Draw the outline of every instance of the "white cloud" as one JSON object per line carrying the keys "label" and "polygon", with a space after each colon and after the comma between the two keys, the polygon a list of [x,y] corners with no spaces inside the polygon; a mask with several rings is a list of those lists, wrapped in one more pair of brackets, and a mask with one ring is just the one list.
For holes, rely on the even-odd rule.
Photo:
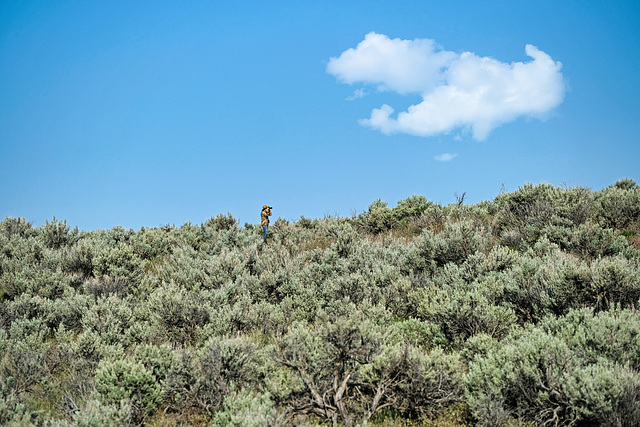
{"label": "white cloud", "polygon": [[328,73],[335,75],[341,82],[351,84],[360,82],[373,84],[377,85],[379,90],[389,90],[404,94],[419,92],[438,83],[441,78],[441,70],[457,57],[454,53],[439,50],[434,41],[427,39],[406,40],[396,39],[390,39],[385,35],[370,32],[365,38],[355,49],[348,49],[337,58],[330,58],[327,68]]}
{"label": "white cloud", "polygon": [[565,85],[561,70],[562,65],[533,45],[526,45],[525,52],[532,60],[528,62],[516,62],[509,64],[487,57],[481,57],[469,52],[458,54],[440,49],[433,40],[425,39],[406,40],[390,39],[384,34],[368,33],[355,49],[348,49],[338,57],[330,59],[326,70],[341,82],[351,84],[360,83],[377,85],[378,90],[388,90],[402,94],[417,93],[422,96],[422,101],[393,117],[394,109],[386,104],[372,111],[370,118],[361,120],[361,124],[379,130],[385,134],[404,133],[422,136],[431,136],[452,131],[459,128],[470,128],[474,139],[484,140],[494,128],[523,116],[542,119],[564,100]]}
{"label": "white cloud", "polygon": [[448,162],[454,159],[457,155],[457,153],[452,154],[450,153],[444,153],[442,154],[436,155],[434,158],[434,160],[442,162]]}

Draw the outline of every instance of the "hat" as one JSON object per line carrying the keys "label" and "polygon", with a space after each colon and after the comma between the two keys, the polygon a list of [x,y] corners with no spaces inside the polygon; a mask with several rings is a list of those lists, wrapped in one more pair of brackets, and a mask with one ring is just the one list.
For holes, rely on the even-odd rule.
{"label": "hat", "polygon": [[263,205],[263,209],[266,209],[268,206],[267,205]]}

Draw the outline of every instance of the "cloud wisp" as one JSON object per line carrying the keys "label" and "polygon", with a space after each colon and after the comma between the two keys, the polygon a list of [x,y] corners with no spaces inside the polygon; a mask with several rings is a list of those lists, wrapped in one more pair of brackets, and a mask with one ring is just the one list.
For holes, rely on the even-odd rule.
{"label": "cloud wisp", "polygon": [[457,153],[452,154],[450,153],[445,153],[437,155],[434,158],[434,160],[442,162],[447,162],[452,161],[456,156],[457,158]]}
{"label": "cloud wisp", "polygon": [[361,124],[381,131],[386,134],[403,133],[426,137],[446,133],[458,128],[469,129],[476,140],[485,140],[494,129],[503,124],[511,122],[520,117],[544,118],[563,101],[565,90],[564,79],[561,72],[562,64],[553,60],[550,56],[532,45],[526,45],[525,52],[533,60],[525,62],[504,63],[490,57],[480,57],[470,52],[459,54],[441,49],[431,39],[402,40],[371,32],[356,47],[344,51],[340,56],[330,58],[326,71],[343,83],[375,85],[378,91],[392,91],[402,95],[420,94],[423,101],[392,117],[394,109],[386,104],[372,111],[370,118],[361,120]]}
{"label": "cloud wisp", "polygon": [[354,91],[353,95],[350,96],[346,98],[346,100],[351,101],[362,98],[368,95],[368,93],[365,89],[361,88],[359,88]]}

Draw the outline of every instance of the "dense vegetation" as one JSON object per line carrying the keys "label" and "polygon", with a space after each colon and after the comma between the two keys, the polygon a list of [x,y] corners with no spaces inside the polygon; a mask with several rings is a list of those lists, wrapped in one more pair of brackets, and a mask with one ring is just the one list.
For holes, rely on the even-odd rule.
{"label": "dense vegetation", "polygon": [[83,233],[56,219],[36,228],[23,219],[7,218],[0,224],[0,425],[68,426],[208,424],[226,426],[303,425],[507,425],[640,426],[640,187],[627,178],[601,191],[531,184],[476,205],[437,205],[418,195],[405,199],[392,208],[380,199],[353,218],[277,220],[270,230],[269,244],[262,246],[260,225],[239,226],[231,214],[215,216],[203,224],[127,230],[120,227]]}

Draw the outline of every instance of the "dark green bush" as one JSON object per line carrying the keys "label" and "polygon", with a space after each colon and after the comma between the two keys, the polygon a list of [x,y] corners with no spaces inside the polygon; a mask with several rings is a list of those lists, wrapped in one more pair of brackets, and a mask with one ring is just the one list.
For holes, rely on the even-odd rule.
{"label": "dark green bush", "polygon": [[46,222],[45,226],[40,229],[46,246],[53,249],[60,249],[61,247],[71,245],[77,240],[79,232],[77,227],[70,231],[70,227],[66,224],[66,220],[62,221],[57,221],[55,216],[51,222],[47,221]]}
{"label": "dark green bush", "polygon": [[534,185],[528,184],[511,193],[501,193],[495,200],[497,211],[495,217],[495,231],[506,246],[517,246],[521,240],[528,244],[534,243],[540,236],[544,228],[548,226],[577,226],[586,222],[589,217],[593,201],[592,193],[588,189],[580,188],[560,188],[546,184]]}
{"label": "dark green bush", "polygon": [[217,215],[216,217],[212,217],[203,224],[202,227],[204,230],[209,228],[215,231],[227,230],[238,227],[238,223],[229,212],[226,216],[221,214]]}
{"label": "dark green bush", "polygon": [[368,207],[368,211],[358,216],[357,220],[358,224],[368,232],[375,234],[378,234],[387,231],[396,225],[396,220],[391,209],[388,206],[387,202],[378,199]]}
{"label": "dark green bush", "polygon": [[597,193],[595,198],[594,215],[606,228],[614,228],[623,230],[629,227],[633,226],[637,228],[640,222],[640,189],[633,180],[625,179]]}

